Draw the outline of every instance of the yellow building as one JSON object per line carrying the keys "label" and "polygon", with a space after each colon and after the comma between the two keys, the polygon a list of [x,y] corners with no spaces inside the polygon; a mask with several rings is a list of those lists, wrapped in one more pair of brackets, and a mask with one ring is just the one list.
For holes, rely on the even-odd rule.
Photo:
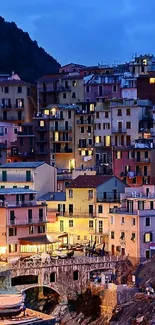
{"label": "yellow building", "polygon": [[95,242],[99,245],[105,243],[106,245],[106,250],[108,250],[108,226],[109,204],[119,207],[119,193],[124,192],[125,184],[113,176],[86,175],[82,175],[73,180],[70,185],[66,190],[66,194],[61,192],[53,193],[48,193],[40,198],[47,201],[49,214],[48,219],[47,232],[51,234],[55,233],[59,236],[68,234],[68,244],[74,244],[78,243],[81,244],[90,242],[93,243]]}

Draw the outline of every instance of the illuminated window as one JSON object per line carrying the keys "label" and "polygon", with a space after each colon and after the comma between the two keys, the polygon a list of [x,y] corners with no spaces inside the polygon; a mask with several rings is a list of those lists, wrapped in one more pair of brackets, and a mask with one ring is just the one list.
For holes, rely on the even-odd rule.
{"label": "illuminated window", "polygon": [[56,108],[52,108],[50,112],[52,116],[56,115]]}
{"label": "illuminated window", "polygon": [[73,81],[72,84],[73,87],[76,87],[77,86],[77,82],[75,81]]}
{"label": "illuminated window", "polygon": [[105,146],[110,146],[110,136],[105,136]]}
{"label": "illuminated window", "polygon": [[9,247],[9,253],[17,252],[17,244],[10,244]]}
{"label": "illuminated window", "polygon": [[92,150],[88,150],[88,156],[92,156],[93,152]]}
{"label": "illuminated window", "polygon": [[143,65],[147,65],[147,59],[143,59]]}
{"label": "illuminated window", "polygon": [[86,153],[85,150],[81,150],[81,156],[85,156]]}
{"label": "illuminated window", "polygon": [[122,159],[122,151],[116,151],[116,159]]}
{"label": "illuminated window", "polygon": [[145,243],[153,241],[152,240],[152,233],[151,232],[149,233],[145,233],[144,236],[144,241]]}
{"label": "illuminated window", "polygon": [[150,83],[151,84],[155,83],[155,78],[151,78],[149,79]]}
{"label": "illuminated window", "polygon": [[45,123],[42,119],[40,122],[40,127],[44,127]]}
{"label": "illuminated window", "polygon": [[59,134],[60,133],[56,132],[55,131],[54,136],[55,141],[59,141]]}
{"label": "illuminated window", "polygon": [[101,136],[96,136],[95,139],[95,143],[100,143],[101,141]]}
{"label": "illuminated window", "polygon": [[94,111],[94,104],[90,104],[90,111]]}
{"label": "illuminated window", "polygon": [[49,115],[49,110],[46,110],[44,111],[45,115]]}

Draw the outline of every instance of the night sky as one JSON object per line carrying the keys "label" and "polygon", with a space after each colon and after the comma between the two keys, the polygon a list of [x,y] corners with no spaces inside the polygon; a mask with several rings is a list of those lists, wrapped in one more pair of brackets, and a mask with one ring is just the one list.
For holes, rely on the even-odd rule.
{"label": "night sky", "polygon": [[21,28],[29,33],[31,38],[37,40],[39,45],[43,47],[48,53],[52,55],[62,64],[73,62],[90,65],[101,63],[112,63],[127,61],[131,59],[135,53],[155,53],[155,0],[57,0],[0,0],[0,15],[4,17],[7,21],[13,21]]}

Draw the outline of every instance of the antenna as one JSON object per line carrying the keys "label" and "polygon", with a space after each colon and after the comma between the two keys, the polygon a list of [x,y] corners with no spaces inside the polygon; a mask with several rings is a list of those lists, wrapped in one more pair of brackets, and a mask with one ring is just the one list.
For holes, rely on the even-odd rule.
{"label": "antenna", "polygon": [[37,114],[41,113],[40,112],[39,103],[39,90],[37,86]]}

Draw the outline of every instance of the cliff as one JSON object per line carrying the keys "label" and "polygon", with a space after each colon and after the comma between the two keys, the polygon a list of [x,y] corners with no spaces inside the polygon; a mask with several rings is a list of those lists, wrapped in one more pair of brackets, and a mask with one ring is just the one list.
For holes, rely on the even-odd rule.
{"label": "cliff", "polygon": [[24,80],[30,82],[34,82],[40,77],[45,74],[49,74],[58,72],[60,65],[53,57],[46,53],[44,49],[38,46],[37,41],[32,41],[28,33],[24,32],[16,26],[17,25],[13,22],[10,23],[5,21],[4,18],[0,17],[0,73],[7,73],[11,74],[13,70],[17,74]]}

